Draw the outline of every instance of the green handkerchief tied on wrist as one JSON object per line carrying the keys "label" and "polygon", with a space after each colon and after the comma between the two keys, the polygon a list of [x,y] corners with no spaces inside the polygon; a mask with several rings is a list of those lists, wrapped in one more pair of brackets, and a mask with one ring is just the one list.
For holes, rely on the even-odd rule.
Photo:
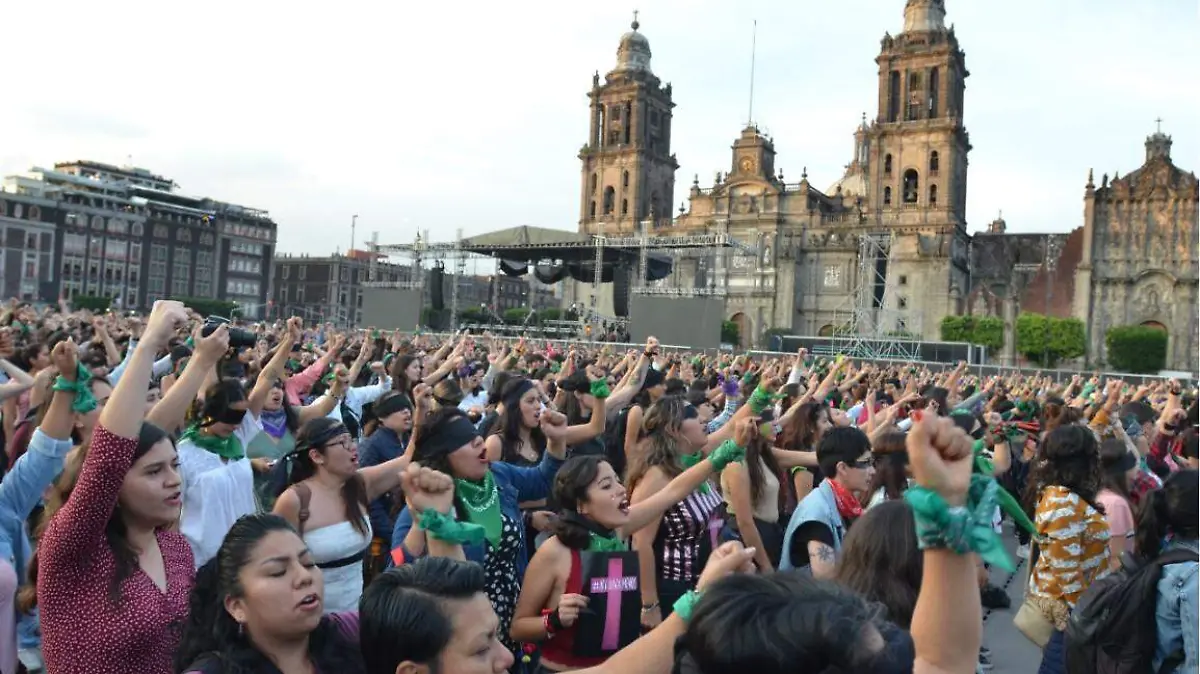
{"label": "green handkerchief tied on wrist", "polygon": [[72,403],[72,411],[81,414],[86,414],[94,410],[99,405],[90,388],[92,376],[89,370],[81,363],[77,363],[76,381],[70,381],[59,375],[51,388],[55,391],[72,392],[76,395]]}
{"label": "green handkerchief tied on wrist", "polygon": [[602,379],[591,381],[590,386],[590,392],[592,396],[601,399],[606,399],[612,394],[606,381]]}
{"label": "green handkerchief tied on wrist", "polygon": [[959,554],[977,552],[984,561],[1011,572],[1016,567],[1003,548],[1000,535],[991,527],[1000,487],[992,477],[975,474],[971,478],[966,505],[951,508],[937,492],[920,486],[912,487],[903,496],[913,510],[918,544],[921,549],[947,548]]}
{"label": "green handkerchief tied on wrist", "polygon": [[738,445],[731,439],[727,439],[719,446],[707,457],[713,466],[715,472],[719,472],[730,463],[742,461],[745,456],[745,448]]}
{"label": "green handkerchief tied on wrist", "polygon": [[428,535],[437,540],[454,544],[481,544],[485,539],[485,528],[480,525],[467,522],[460,522],[447,515],[432,509],[426,509],[420,514],[419,525]]}
{"label": "green handkerchief tied on wrist", "polygon": [[753,391],[747,403],[753,415],[757,416],[770,406],[774,401],[783,397],[778,395],[772,395],[760,386]]}

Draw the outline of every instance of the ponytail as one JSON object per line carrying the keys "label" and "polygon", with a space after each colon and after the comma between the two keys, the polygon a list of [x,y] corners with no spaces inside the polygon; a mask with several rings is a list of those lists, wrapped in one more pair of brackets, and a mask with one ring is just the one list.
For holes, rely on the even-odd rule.
{"label": "ponytail", "polygon": [[240,641],[239,628],[224,607],[224,598],[220,592],[218,557],[213,557],[197,570],[189,601],[189,612],[184,626],[182,639],[175,653],[175,670],[181,672],[196,669],[196,663],[203,659],[212,658],[224,662],[229,662],[229,650]]}
{"label": "ponytail", "polygon": [[1168,519],[1169,515],[1167,497],[1163,489],[1155,489],[1148,493],[1139,514],[1136,526],[1135,541],[1135,550],[1143,559],[1150,560],[1156,559],[1160,552],[1168,532]]}
{"label": "ponytail", "polygon": [[1198,493],[1198,474],[1196,470],[1182,470],[1170,476],[1164,483],[1162,487],[1147,494],[1139,515],[1135,537],[1135,550],[1145,559],[1152,560],[1158,556],[1168,536],[1181,540],[1197,540],[1200,536],[1200,497]]}

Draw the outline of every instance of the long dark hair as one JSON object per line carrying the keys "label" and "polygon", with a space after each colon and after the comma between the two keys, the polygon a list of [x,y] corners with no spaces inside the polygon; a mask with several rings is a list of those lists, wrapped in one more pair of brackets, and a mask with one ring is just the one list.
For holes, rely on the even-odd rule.
{"label": "long dark hair", "polygon": [[[105,537],[114,557],[114,572],[108,588],[109,597],[114,606],[120,606],[122,602],[121,586],[138,568],[138,551],[128,542],[127,529],[118,504],[113,510],[105,526]],[[72,494],[90,449],[90,442],[72,451],[73,459],[68,455],[63,471],[53,484],[51,494],[42,513],[41,520],[35,530],[35,538],[41,538],[52,519],[67,502]],[[157,443],[170,437],[163,429],[149,422],[142,423],[131,465],[147,453]],[[36,550],[28,564],[28,585],[23,587],[18,597],[19,605],[30,611],[37,603],[36,589],[38,573],[38,557]]]}
{"label": "long dark hair", "polygon": [[1125,470],[1121,468],[1121,461],[1129,452],[1123,440],[1119,439],[1107,439],[1100,444],[1100,458],[1101,466],[1100,485],[1101,489],[1107,489],[1130,501],[1130,492],[1129,481]]}
{"label": "long dark hair", "polygon": [[[316,475],[317,469],[309,451],[316,451],[323,455],[330,441],[337,437],[338,426],[344,429],[343,423],[328,417],[322,417],[308,421],[302,426],[296,437],[296,449],[293,453],[292,463],[287,482],[288,487]],[[359,533],[367,534],[369,530],[364,513],[369,507],[366,488],[363,478],[357,472],[353,477],[345,482],[340,490],[346,519]]]}
{"label": "long dark hair", "polygon": [[[519,452],[521,441],[520,435],[523,422],[519,398],[514,395],[528,380],[519,377],[506,383],[500,397],[505,403],[504,409],[500,413],[496,423],[498,429],[492,433],[501,437],[501,460],[507,463],[517,463],[523,460]],[[539,427],[529,428],[530,444],[540,457],[544,452],[547,442],[546,437]]]}
{"label": "long dark hair", "polygon": [[562,516],[555,520],[551,531],[565,547],[582,551],[590,546],[590,531],[579,523],[574,516],[578,511],[580,504],[586,501],[588,488],[598,477],[602,463],[608,463],[604,457],[587,455],[573,457],[562,465],[555,476],[553,486],[553,497],[560,507]]}
{"label": "long dark hair", "polygon": [[818,420],[822,414],[829,416],[828,406],[815,402],[809,402],[800,406],[789,423],[784,426],[780,435],[780,446],[787,449],[794,450],[815,451],[819,432]]}
{"label": "long dark hair", "polygon": [[[744,462],[750,487],[752,507],[758,503],[765,486],[767,470],[778,478],[782,477],[783,473],[774,455],[772,445],[760,434],[756,432],[746,448]],[[762,416],[765,423],[773,422],[773,415],[767,409]]]}
{"label": "long dark hair", "polygon": [[881,487],[884,491],[885,499],[889,501],[899,499],[908,487],[908,478],[907,474],[908,458],[905,443],[905,434],[898,431],[887,431],[872,443],[872,452],[876,462],[875,470],[868,487],[861,497],[862,504],[866,506]]}
{"label": "long dark hair", "polygon": [[409,380],[406,374],[406,370],[411,363],[418,360],[417,356],[413,354],[403,354],[394,359],[391,368],[391,375],[393,383],[393,389],[403,392],[412,399],[413,395],[413,390],[418,382]]}
{"label": "long dark hair", "polygon": [[1106,512],[1096,498],[1100,488],[1101,470],[1098,443],[1094,433],[1088,428],[1075,424],[1067,424],[1056,428],[1048,433],[1043,440],[1033,465],[1025,496],[1025,508],[1030,515],[1035,511],[1043,489],[1053,485],[1066,487],[1102,514]]}
{"label": "long dark hair", "polygon": [[670,480],[682,473],[684,469],[682,463],[678,434],[684,421],[686,402],[678,396],[664,396],[649,407],[643,418],[640,436],[644,445],[639,447],[630,460],[627,470],[626,484],[631,491],[652,467],[659,467]]}
{"label": "long dark hair", "polygon": [[[456,477],[449,460],[449,455],[454,451],[435,453],[431,453],[424,450],[437,438],[455,421],[459,419],[466,419],[469,423],[469,418],[465,412],[457,408],[449,407],[443,407],[428,415],[421,424],[414,431],[413,442],[415,446],[413,452],[413,460],[419,462],[421,466],[435,470],[451,477]],[[466,512],[458,499],[454,499],[455,509],[460,519],[465,518]]]}
{"label": "long dark hair", "polygon": [[[204,670],[203,663],[215,661],[223,674],[247,674],[262,671],[270,662],[256,647],[224,607],[226,597],[242,597],[244,590],[239,577],[257,546],[272,532],[287,532],[297,535],[295,530],[282,516],[266,513],[257,513],[240,517],[229,530],[217,554],[197,571],[189,602],[189,613],[175,657],[176,672]],[[309,654],[318,669],[356,674],[364,671],[358,646],[339,636],[336,626],[326,617],[309,636]]]}
{"label": "long dark hair", "polygon": [[1196,470],[1182,470],[1172,475],[1164,482],[1163,487],[1148,494],[1139,514],[1135,537],[1135,550],[1144,558],[1153,560],[1158,556],[1168,535],[1173,535],[1178,539],[1196,541],[1200,536],[1200,513],[1198,507],[1198,474]]}
{"label": "long dark hair", "polygon": [[845,539],[837,568],[837,580],[863,598],[880,603],[887,609],[889,619],[904,629],[909,629],[920,589],[923,570],[923,558],[912,523],[913,514],[910,507],[903,499],[884,502],[866,511],[850,530]]}

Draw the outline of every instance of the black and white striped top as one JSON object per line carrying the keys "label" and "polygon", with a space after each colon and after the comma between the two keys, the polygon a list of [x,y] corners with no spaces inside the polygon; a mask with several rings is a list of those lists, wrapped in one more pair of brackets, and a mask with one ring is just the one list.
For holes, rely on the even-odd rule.
{"label": "black and white striped top", "polygon": [[664,513],[654,544],[658,559],[658,578],[691,583],[698,578],[718,538],[722,524],[718,510],[723,501],[711,483],[707,494],[698,490]]}

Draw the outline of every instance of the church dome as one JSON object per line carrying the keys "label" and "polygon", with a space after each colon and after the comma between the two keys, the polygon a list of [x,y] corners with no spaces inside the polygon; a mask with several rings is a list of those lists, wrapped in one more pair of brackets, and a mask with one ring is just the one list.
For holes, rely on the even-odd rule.
{"label": "church dome", "polygon": [[843,196],[865,197],[867,190],[867,182],[863,173],[856,171],[848,173],[830,187],[825,193],[829,196],[833,196],[837,194],[839,187]]}
{"label": "church dome", "polygon": [[635,16],[635,18],[631,25],[631,30],[621,37],[617,54],[618,61],[615,71],[639,70],[650,71],[651,50],[648,39],[638,31],[640,25]]}

